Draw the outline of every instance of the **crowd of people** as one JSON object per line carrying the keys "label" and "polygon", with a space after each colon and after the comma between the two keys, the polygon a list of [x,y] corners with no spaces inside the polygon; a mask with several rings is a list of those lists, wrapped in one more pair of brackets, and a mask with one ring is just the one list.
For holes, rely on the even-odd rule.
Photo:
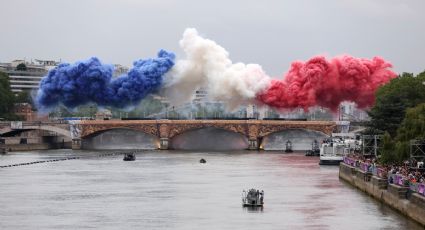
{"label": "crowd of people", "polygon": [[356,161],[356,166],[359,167],[363,163],[367,165],[370,169],[372,168],[379,169],[382,177],[388,177],[389,183],[393,183],[393,179],[392,175],[400,175],[404,178],[406,178],[412,183],[425,183],[425,170],[423,161],[419,161],[413,160],[411,162],[407,161],[400,164],[382,165],[378,165],[376,157],[372,156],[373,157],[366,157],[360,154],[351,154],[347,156],[351,159]]}
{"label": "crowd of people", "polygon": [[[390,175],[401,175],[404,177],[402,178],[406,178],[412,183],[425,183],[425,170],[421,170],[420,168],[409,167],[408,163],[403,165],[391,165],[386,167],[386,170],[388,174],[389,178],[391,178]],[[392,180],[388,182],[392,183]]]}

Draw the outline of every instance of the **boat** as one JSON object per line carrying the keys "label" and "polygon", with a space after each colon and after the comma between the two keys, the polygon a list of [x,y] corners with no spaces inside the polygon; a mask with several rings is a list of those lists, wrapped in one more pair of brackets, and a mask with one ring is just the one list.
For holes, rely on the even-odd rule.
{"label": "boat", "polygon": [[264,203],[264,191],[262,190],[260,191],[255,189],[251,189],[247,191],[243,190],[242,195],[242,205],[245,207],[262,207]]}
{"label": "boat", "polygon": [[320,158],[319,165],[338,165],[343,161],[343,157],[350,153],[350,149],[346,144],[342,138],[332,138],[328,139],[325,139],[320,148]]}
{"label": "boat", "polygon": [[123,159],[123,161],[135,161],[136,157],[134,153],[126,153]]}

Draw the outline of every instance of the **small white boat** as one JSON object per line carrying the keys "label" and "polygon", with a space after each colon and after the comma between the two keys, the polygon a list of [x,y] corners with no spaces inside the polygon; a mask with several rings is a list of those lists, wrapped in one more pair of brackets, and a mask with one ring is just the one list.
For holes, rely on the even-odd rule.
{"label": "small white boat", "polygon": [[242,195],[242,205],[245,207],[262,207],[264,203],[264,191],[262,190],[260,191],[255,189],[251,189],[247,191],[243,190]]}
{"label": "small white boat", "polygon": [[319,164],[322,165],[339,165],[339,163],[343,161],[343,157],[350,153],[350,149],[342,139],[337,139],[333,138],[335,139],[331,139],[325,140],[322,144],[320,148],[320,159]]}

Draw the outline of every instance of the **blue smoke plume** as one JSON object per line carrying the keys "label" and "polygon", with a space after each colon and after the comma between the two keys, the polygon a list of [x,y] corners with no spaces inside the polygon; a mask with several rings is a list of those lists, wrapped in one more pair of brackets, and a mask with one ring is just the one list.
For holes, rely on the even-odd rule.
{"label": "blue smoke plume", "polygon": [[160,88],[162,81],[162,76],[171,69],[174,64],[175,55],[162,49],[158,54],[158,58],[146,59],[141,59],[133,63],[133,67],[127,73],[116,78],[112,78],[113,74],[113,65],[102,64],[98,58],[93,57],[85,61],[80,61],[73,64],[64,63],[52,70],[41,80],[36,99],[38,109],[45,110],[56,106],[62,104],[69,108],[74,108],[77,106],[92,102],[96,103],[101,106],[111,106],[121,108],[138,104],[144,97]]}

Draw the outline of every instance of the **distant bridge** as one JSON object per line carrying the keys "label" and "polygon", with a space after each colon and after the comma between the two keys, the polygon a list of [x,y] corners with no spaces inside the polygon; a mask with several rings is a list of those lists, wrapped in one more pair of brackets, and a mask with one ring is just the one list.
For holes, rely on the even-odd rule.
{"label": "distant bridge", "polygon": [[50,131],[67,137],[71,137],[70,129],[70,125],[68,123],[60,122],[44,122],[36,121],[32,122],[18,121],[14,121],[10,122],[0,122],[0,137],[9,136],[28,131],[35,130],[41,130]]}
{"label": "distant bridge", "polygon": [[273,133],[293,129],[301,129],[321,132],[329,136],[337,129],[337,123],[330,121],[298,121],[276,120],[84,120],[77,121],[72,124],[67,124],[55,122],[0,122],[0,136],[5,136],[30,130],[45,130],[55,132],[61,135],[71,137],[73,141],[72,148],[77,149],[81,148],[81,140],[91,137],[102,132],[114,129],[130,129],[146,133],[159,138],[160,142],[160,149],[168,149],[170,139],[180,134],[193,130],[212,127],[238,133],[244,136],[248,139],[249,149],[258,149],[264,137]]}

